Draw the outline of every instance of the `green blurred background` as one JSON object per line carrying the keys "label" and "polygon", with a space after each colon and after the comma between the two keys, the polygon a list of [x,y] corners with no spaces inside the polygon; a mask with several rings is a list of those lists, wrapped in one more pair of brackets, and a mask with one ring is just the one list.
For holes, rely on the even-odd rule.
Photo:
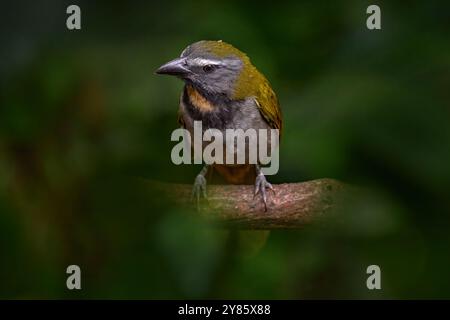
{"label": "green blurred background", "polygon": [[[255,2],[171,1],[158,2],[78,1],[18,1],[2,4],[0,68],[1,78],[0,131],[0,298],[345,298],[450,298],[450,116],[450,9],[446,2],[330,1]],[[225,40],[244,51],[272,83],[283,108],[285,129],[281,148],[280,173],[269,180],[276,183],[302,181],[327,177],[364,187],[364,191],[330,222],[293,231],[273,231],[264,248],[254,256],[242,255],[221,230],[190,218],[185,209],[172,206],[137,182],[143,179],[191,183],[199,167],[186,165],[176,166],[170,162],[170,132],[177,127],[176,114],[182,81],[152,74],[159,65],[179,55],[186,45],[202,39]],[[371,31],[366,28],[366,7],[372,3],[382,6],[382,31]],[[66,266],[77,263],[82,269],[82,291],[66,290]],[[382,290],[369,291],[366,287],[366,268],[373,263],[382,267]],[[82,30],[66,30],[66,6],[78,3],[82,12]]]}

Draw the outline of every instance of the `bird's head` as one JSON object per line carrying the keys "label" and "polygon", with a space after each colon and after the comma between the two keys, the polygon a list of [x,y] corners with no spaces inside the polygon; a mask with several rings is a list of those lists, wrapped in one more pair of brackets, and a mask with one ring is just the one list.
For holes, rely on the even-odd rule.
{"label": "bird's head", "polygon": [[156,72],[158,74],[174,75],[182,79],[188,84],[193,86],[206,96],[215,97],[220,97],[231,100],[243,99],[256,93],[258,86],[267,81],[257,70],[251,63],[247,55],[229,44],[222,41],[200,41],[190,45],[182,52],[180,57],[173,60],[161,66]]}

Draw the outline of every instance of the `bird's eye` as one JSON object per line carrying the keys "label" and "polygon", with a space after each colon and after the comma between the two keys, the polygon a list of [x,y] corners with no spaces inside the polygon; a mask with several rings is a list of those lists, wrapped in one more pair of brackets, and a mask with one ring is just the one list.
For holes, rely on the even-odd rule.
{"label": "bird's eye", "polygon": [[209,73],[213,71],[214,70],[214,66],[212,65],[205,65],[204,67],[203,65],[203,70],[205,73]]}

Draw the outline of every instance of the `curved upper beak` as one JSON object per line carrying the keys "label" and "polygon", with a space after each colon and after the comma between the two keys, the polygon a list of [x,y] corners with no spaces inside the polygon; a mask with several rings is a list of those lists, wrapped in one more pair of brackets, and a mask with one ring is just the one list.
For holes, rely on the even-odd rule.
{"label": "curved upper beak", "polygon": [[172,60],[158,68],[155,72],[157,74],[165,74],[169,75],[182,76],[192,72],[187,68],[187,66],[185,58],[178,58],[173,60]]}

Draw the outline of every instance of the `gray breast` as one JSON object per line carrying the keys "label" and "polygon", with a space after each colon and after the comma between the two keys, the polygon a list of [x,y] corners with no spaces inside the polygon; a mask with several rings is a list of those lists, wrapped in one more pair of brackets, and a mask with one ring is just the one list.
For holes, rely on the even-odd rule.
{"label": "gray breast", "polygon": [[[209,129],[216,129],[221,131],[223,135],[223,141],[226,142],[226,129],[241,129],[245,132],[249,129],[254,129],[258,135],[260,129],[271,129],[262,116],[257,105],[252,97],[243,101],[233,101],[226,105],[216,106],[216,110],[209,112],[201,112],[191,104],[188,97],[183,93],[180,100],[180,110],[186,129],[190,132],[192,139],[194,136],[194,121],[201,121],[203,132]],[[246,161],[250,160],[248,155],[251,141],[245,139],[245,147]],[[267,140],[267,150],[270,150],[270,133]],[[203,142],[204,149],[210,142]],[[257,136],[257,140],[256,145],[260,145],[259,137]],[[237,148],[234,148],[235,156],[237,153]],[[226,147],[224,144],[224,156]]]}

